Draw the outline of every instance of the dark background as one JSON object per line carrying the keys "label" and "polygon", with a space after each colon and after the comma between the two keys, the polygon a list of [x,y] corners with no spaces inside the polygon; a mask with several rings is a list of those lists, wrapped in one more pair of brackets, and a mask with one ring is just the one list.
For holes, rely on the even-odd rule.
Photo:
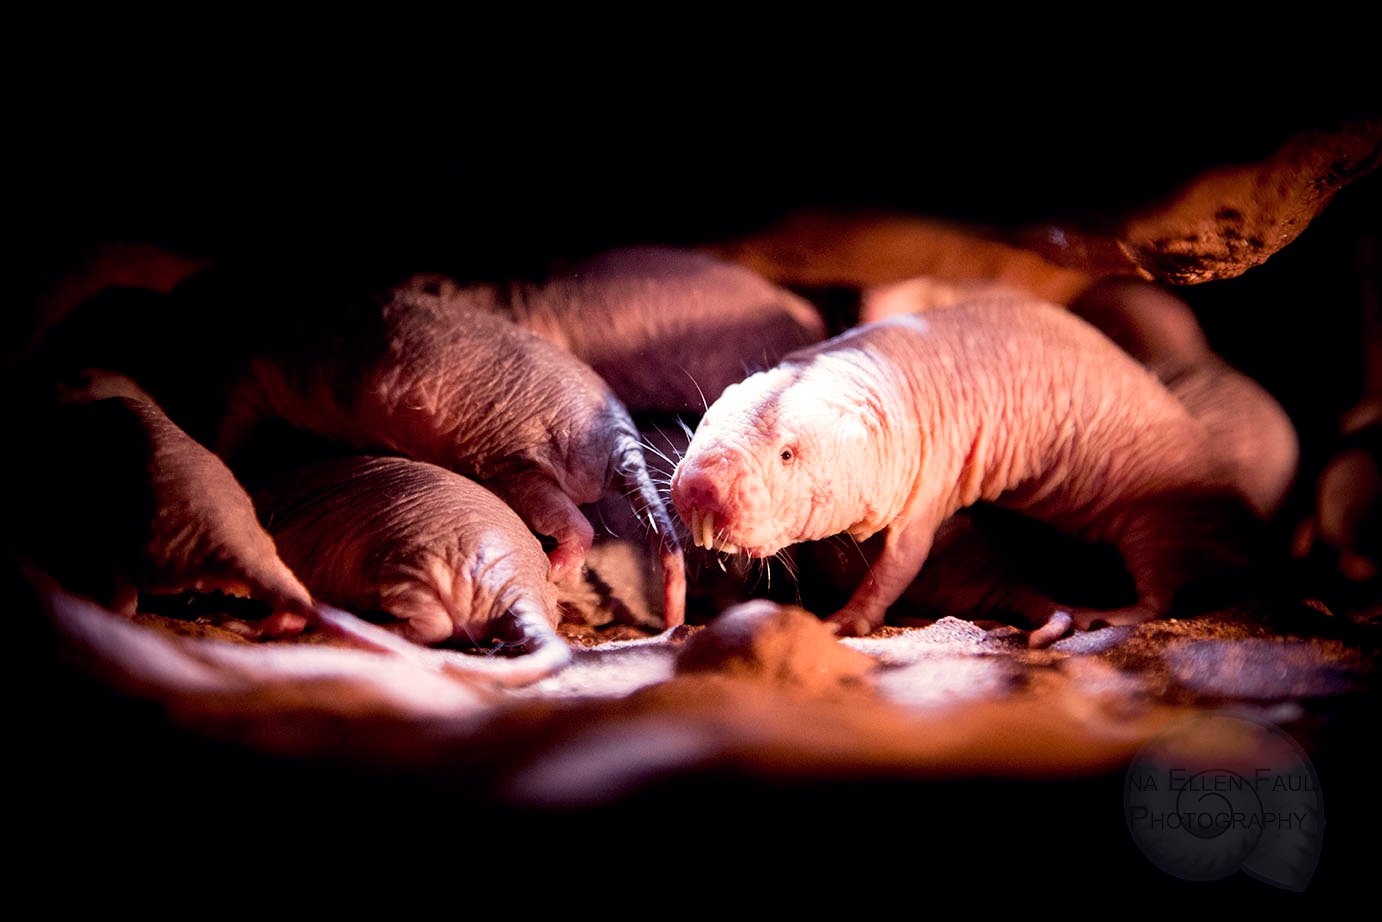
{"label": "dark background", "polygon": [[[955,27],[819,23],[804,32],[746,31],[740,22],[636,26],[586,22],[516,28],[264,18],[242,11],[214,20],[15,22],[6,41],[6,215],[11,237],[4,357],[12,359],[31,330],[34,299],[102,241],[148,240],[213,260],[399,263],[486,276],[532,271],[548,260],[630,242],[692,243],[750,230],[800,206],[890,207],[1010,227],[1064,215],[1110,215],[1164,192],[1205,166],[1264,157],[1292,132],[1379,108],[1368,67],[1320,70],[1301,56],[1354,61],[1338,42],[1348,23],[1271,24],[1272,37],[1166,27],[1166,39],[1134,47],[1124,35],[1054,44],[1017,22]],[[904,797],[890,816],[854,811],[841,785],[778,787],[728,778],[676,786],[601,818],[598,848],[589,837],[591,818],[512,817],[430,787],[393,787],[401,813],[377,789],[399,779],[339,777],[317,767],[257,761],[199,741],[168,737],[159,717],[81,684],[71,673],[32,669],[44,682],[17,686],[10,701],[46,703],[17,710],[22,819],[12,832],[41,862],[132,863],[146,871],[225,875],[245,887],[341,852],[390,880],[443,822],[447,846],[466,872],[422,882],[524,895],[523,880],[591,880],[594,868],[643,866],[648,878],[713,895],[716,873],[773,871],[754,886],[801,895],[803,875],[825,891],[895,872],[974,881],[978,900],[1000,895],[1005,880],[1037,898],[1054,882],[1201,898],[1140,863],[1118,822],[1118,778],[1077,783],[878,788]],[[1347,190],[1307,235],[1250,275],[1190,292],[1220,350],[1266,382],[1294,414],[1312,464],[1325,451],[1335,418],[1361,391],[1358,241],[1377,232],[1377,176]],[[1331,824],[1321,881],[1341,888],[1365,874],[1377,803],[1361,733],[1336,740],[1324,783]],[[1350,731],[1377,727],[1371,703],[1342,705]],[[906,823],[908,847],[882,854],[880,835]],[[710,836],[712,855],[688,856],[683,829]],[[1219,895],[1262,894],[1244,881]],[[744,863],[726,870],[713,849]],[[208,804],[206,783],[226,794]]]}
{"label": "dark background", "polygon": [[[898,23],[793,22],[783,31],[731,22],[544,21],[510,25],[332,18],[201,18],[194,22],[60,21],[15,28],[9,70],[7,218],[11,229],[10,293],[3,311],[4,359],[11,363],[34,333],[34,302],[105,241],[148,241],[217,262],[442,271],[472,279],[536,274],[552,262],[627,243],[695,244],[756,230],[801,207],[887,208],[1009,229],[1070,216],[1095,229],[1213,165],[1260,160],[1296,132],[1382,112],[1378,81],[1342,23],[1248,24],[1145,22],[1113,36],[1055,38],[1046,21],[910,26]],[[1377,247],[1382,184],[1375,175],[1347,189],[1302,239],[1242,279],[1184,289],[1219,350],[1280,398],[1301,430],[1309,464],[1328,451],[1336,419],[1362,392],[1364,238]]]}
{"label": "dark background", "polygon": [[492,273],[622,242],[695,242],[753,228],[786,211],[811,205],[882,206],[1008,226],[1073,214],[1110,215],[1160,194],[1207,165],[1262,158],[1294,131],[1379,109],[1376,82],[1306,67],[1289,37],[1245,50],[1202,33],[1154,49],[1092,39],[1045,45],[1026,36],[999,41],[972,26],[955,32],[820,23],[794,34],[740,25],[529,24],[527,29],[322,20],[176,23],[70,22],[14,30],[9,85],[10,222],[19,247],[16,265],[36,282],[53,277],[82,245],[113,238],[156,241],[196,255],[253,259],[299,255],[437,263]]}

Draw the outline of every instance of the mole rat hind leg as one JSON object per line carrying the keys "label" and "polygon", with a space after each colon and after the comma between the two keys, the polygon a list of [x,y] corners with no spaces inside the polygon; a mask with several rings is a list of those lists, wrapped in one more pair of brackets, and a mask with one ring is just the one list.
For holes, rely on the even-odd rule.
{"label": "mole rat hind leg", "polygon": [[[1119,512],[1108,533],[1122,557],[1137,593],[1136,603],[1113,610],[1069,608],[1075,626],[1085,630],[1105,625],[1136,625],[1170,615],[1187,588],[1241,590],[1238,580],[1248,573],[1259,534],[1256,519],[1246,501],[1233,491],[1204,489],[1154,495],[1128,504]],[[1228,605],[1232,600],[1216,594],[1220,601]]]}

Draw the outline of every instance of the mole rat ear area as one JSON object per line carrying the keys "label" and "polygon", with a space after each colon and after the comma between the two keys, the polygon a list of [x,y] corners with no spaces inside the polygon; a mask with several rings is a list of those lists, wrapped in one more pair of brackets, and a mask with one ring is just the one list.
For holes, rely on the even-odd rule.
{"label": "mole rat ear area", "polygon": [[841,465],[852,466],[867,459],[870,447],[880,434],[881,420],[878,411],[864,402],[822,389],[805,392],[785,406],[773,429],[774,444],[781,464],[790,465],[800,462],[815,465]]}
{"label": "mole rat ear area", "polygon": [[816,539],[839,533],[868,536],[887,524],[882,512],[894,505],[886,500],[896,479],[897,465],[889,455],[890,435],[879,407],[857,395],[833,395],[816,403],[811,419],[795,419],[800,444],[794,460],[803,477],[797,488],[810,494],[810,525],[803,531],[803,539]]}

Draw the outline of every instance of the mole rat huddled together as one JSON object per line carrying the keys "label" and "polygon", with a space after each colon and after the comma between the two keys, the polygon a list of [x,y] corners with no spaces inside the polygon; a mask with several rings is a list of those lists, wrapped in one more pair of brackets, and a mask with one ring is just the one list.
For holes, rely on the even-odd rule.
{"label": "mole rat huddled together", "polygon": [[[616,489],[632,505],[662,570],[661,608],[668,627],[684,620],[685,570],[678,532],[650,475],[629,409],[680,408],[699,378],[714,389],[822,334],[807,304],[738,267],[689,252],[645,248],[611,253],[540,284],[461,285],[443,276],[418,275],[382,286],[358,286],[331,279],[211,271],[188,279],[169,296],[116,291],[83,306],[39,349],[34,380],[48,409],[34,414],[35,438],[119,473],[103,482],[111,494],[141,497],[98,520],[96,495],[48,516],[43,499],[68,495],[61,465],[37,463],[25,552],[41,568],[113,609],[132,610],[143,596],[194,591],[249,595],[275,613],[257,623],[260,634],[288,634],[310,622],[340,634],[346,621],[321,616],[322,604],[391,617],[386,626],[418,643],[497,642],[538,655],[507,675],[526,682],[570,658],[554,629],[560,617],[553,585],[580,570],[594,536],[581,507]],[[692,326],[711,326],[718,315],[739,325],[725,347],[707,356],[683,334]],[[687,379],[659,389],[633,370],[658,354],[660,375]],[[114,413],[131,419],[120,427],[103,422]]]}
{"label": "mole rat huddled together", "polygon": [[[643,247],[605,254],[545,282],[465,285],[443,275],[414,275],[378,288],[354,289],[309,278],[287,285],[212,272],[188,280],[170,296],[139,295],[132,310],[89,304],[52,338],[37,363],[50,407],[34,424],[68,461],[37,464],[28,556],[71,588],[129,612],[142,595],[216,589],[259,599],[274,613],[250,629],[276,636],[312,624],[367,644],[334,609],[388,615],[387,628],[415,643],[495,642],[529,654],[524,665],[474,670],[485,678],[524,683],[561,667],[571,656],[558,635],[557,583],[580,571],[595,535],[582,507],[617,489],[631,506],[662,572],[661,605],[666,626],[682,623],[686,592],[682,540],[724,554],[765,559],[803,541],[884,534],[883,547],[847,605],[830,618],[842,633],[871,632],[917,576],[951,517],[976,502],[1001,504],[1079,538],[1117,547],[1135,584],[1136,599],[1114,610],[1072,607],[1016,590],[999,592],[1050,641],[1073,626],[1142,621],[1166,614],[1183,585],[1239,564],[1251,521],[1275,508],[1294,470],[1294,435],[1271,399],[1217,361],[1194,335],[1164,343],[1153,333],[1189,319],[1143,292],[1092,293],[1081,311],[1106,330],[1133,330],[1117,343],[1066,309],[1010,294],[967,293],[957,302],[870,323],[823,342],[825,326],[809,303],[741,268],[692,252]],[[705,412],[666,489],[653,481],[633,415]],[[92,495],[45,514],[43,497],[64,495],[72,457],[94,442],[113,476],[100,489],[141,497],[96,521]],[[226,331],[204,354],[150,347],[208,320]],[[1277,445],[1272,472],[1250,471],[1244,444]]]}

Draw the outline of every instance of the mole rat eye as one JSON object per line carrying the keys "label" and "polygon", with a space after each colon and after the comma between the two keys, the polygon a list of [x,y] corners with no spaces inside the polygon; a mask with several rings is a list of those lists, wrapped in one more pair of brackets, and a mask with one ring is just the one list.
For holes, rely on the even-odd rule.
{"label": "mole rat eye", "polygon": [[795,455],[794,450],[790,447],[784,447],[781,451],[779,457],[784,464],[790,464],[794,459]]}

